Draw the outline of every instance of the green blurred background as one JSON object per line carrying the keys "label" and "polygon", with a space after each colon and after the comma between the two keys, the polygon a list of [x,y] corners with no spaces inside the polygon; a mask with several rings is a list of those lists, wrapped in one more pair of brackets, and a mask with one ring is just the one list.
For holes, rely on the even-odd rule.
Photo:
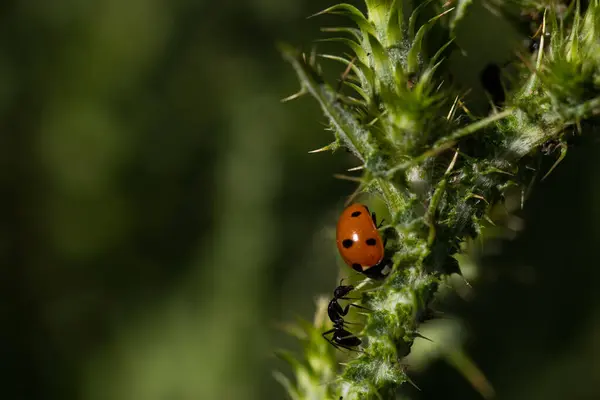
{"label": "green blurred background", "polygon": [[[278,325],[299,316],[312,320],[315,296],[334,289],[340,266],[333,239],[337,215],[356,185],[332,178],[357,163],[346,153],[310,155],[306,153],[331,141],[316,103],[307,98],[283,105],[279,100],[299,89],[294,73],[275,50],[278,39],[309,48],[321,25],[335,25],[336,18],[304,19],[333,3],[321,0],[194,1],[190,0],[31,0],[4,2],[0,9],[0,235],[1,267],[0,395],[2,399],[177,400],[206,399],[284,399],[286,394],[271,377],[271,370],[291,371],[272,355],[276,348],[298,349],[298,344],[279,330]],[[471,297],[448,296],[441,308],[462,320],[466,350],[484,372],[501,399],[600,398],[600,319],[597,258],[599,186],[596,182],[598,144],[588,141],[572,150],[563,165],[537,188],[522,215],[527,223],[516,240],[496,239],[485,242]],[[472,88],[473,104],[485,104],[478,77],[486,63],[503,63],[517,39],[491,12],[482,11],[496,23],[466,22],[458,41],[463,50],[449,60],[459,83]],[[440,359],[412,375],[422,391],[406,389],[413,399],[481,397],[457,371]],[[342,73],[340,65],[327,66],[330,76]]]}

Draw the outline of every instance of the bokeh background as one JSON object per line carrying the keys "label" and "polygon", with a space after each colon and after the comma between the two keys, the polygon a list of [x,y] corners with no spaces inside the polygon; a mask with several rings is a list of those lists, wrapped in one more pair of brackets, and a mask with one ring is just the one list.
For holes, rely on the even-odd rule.
{"label": "bokeh background", "polygon": [[[332,140],[316,103],[307,98],[283,105],[279,100],[299,89],[294,73],[275,50],[279,39],[309,50],[321,26],[339,23],[334,17],[305,19],[333,2],[318,0],[199,1],[195,0],[32,0],[7,2],[0,6],[0,342],[0,397],[4,399],[167,400],[283,399],[287,395],[271,376],[272,370],[291,371],[272,354],[276,348],[300,349],[278,326],[297,317],[312,319],[315,297],[334,289],[341,266],[333,241],[336,218],[356,184],[332,176],[358,164],[348,153],[307,155]],[[519,216],[524,222],[518,233],[476,243],[477,262],[469,296],[449,295],[440,307],[460,322],[460,345],[479,366],[501,399],[600,399],[600,319],[597,258],[598,228],[598,142],[585,140],[570,151],[562,166],[537,188]],[[473,108],[487,108],[480,77],[487,64],[506,62],[523,37],[492,11],[479,6],[477,17],[464,23],[457,41],[461,48],[448,61],[458,84],[470,89]],[[477,399],[481,396],[451,363],[440,356],[412,375],[421,390],[407,389],[413,399]],[[335,78],[343,68],[327,64],[326,72]]]}

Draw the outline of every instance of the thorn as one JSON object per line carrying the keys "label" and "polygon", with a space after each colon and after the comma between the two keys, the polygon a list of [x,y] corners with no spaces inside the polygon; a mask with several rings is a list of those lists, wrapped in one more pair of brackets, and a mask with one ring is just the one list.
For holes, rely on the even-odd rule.
{"label": "thorn", "polygon": [[324,10],[323,10],[308,16],[306,19],[310,19],[318,16],[326,14],[329,10],[330,9],[326,9]]}
{"label": "thorn", "polygon": [[364,169],[366,167],[363,165],[355,167],[354,167],[346,170],[349,172],[356,171]]}
{"label": "thorn", "polygon": [[435,319],[437,319],[448,318],[444,312],[435,310],[430,310],[430,316]]}
{"label": "thorn", "polygon": [[416,388],[417,390],[422,391],[420,387],[416,385],[416,383],[407,375],[408,365],[406,364],[402,364],[401,367],[405,375],[406,381]]}
{"label": "thorn", "polygon": [[307,92],[303,87],[301,90],[296,93],[282,99],[280,101],[283,103],[296,99],[307,93]]}
{"label": "thorn", "polygon": [[538,37],[542,32],[543,28],[543,24],[540,24],[540,25],[537,30],[534,34],[535,35],[531,36],[530,35],[531,39],[534,39]]}
{"label": "thorn", "polygon": [[489,203],[483,196],[476,194],[471,194],[470,197],[476,198],[482,200],[487,204],[489,204]]}
{"label": "thorn", "polygon": [[317,56],[316,46],[313,46],[311,50],[310,56],[309,59],[309,65],[314,67],[316,64],[316,54]]}
{"label": "thorn", "polygon": [[355,182],[362,183],[362,179],[357,177],[349,176],[341,174],[334,174],[333,177],[337,179],[350,181]]}
{"label": "thorn", "polygon": [[564,143],[561,143],[560,148],[561,146],[561,153],[558,159],[557,160],[550,169],[541,179],[541,181],[544,181],[550,174],[562,161],[566,156],[568,148]]}
{"label": "thorn", "polygon": [[340,78],[342,82],[346,79],[352,68],[353,67],[356,56],[352,58]]}
{"label": "thorn", "polygon": [[473,289],[472,285],[469,282],[461,273],[460,277],[464,280],[462,281],[471,289]]}
{"label": "thorn", "polygon": [[484,215],[484,219],[488,222],[493,226],[497,226],[496,225],[488,215]]}
{"label": "thorn", "polygon": [[434,341],[427,337],[416,331],[414,331],[413,334],[414,337],[417,338],[421,338],[433,343],[434,343]]}
{"label": "thorn", "polygon": [[374,125],[379,119],[379,117],[375,117],[373,120],[366,124],[367,127],[370,127]]}
{"label": "thorn", "polygon": [[329,150],[333,150],[334,146],[333,147],[334,143],[331,143],[321,148],[307,152],[311,154],[316,153],[327,151]]}
{"label": "thorn", "polygon": [[459,101],[459,105],[471,119],[476,119],[476,118],[470,111],[466,106],[460,99]]}
{"label": "thorn", "polygon": [[344,204],[346,207],[350,205],[355,198],[361,193],[363,189],[364,183],[361,179],[359,185],[348,198]]}
{"label": "thorn", "polygon": [[449,120],[453,117],[459,98],[459,96],[457,95],[447,115],[446,119]]}
{"label": "thorn", "polygon": [[455,151],[455,153],[451,162],[445,173],[445,175],[447,175],[451,172],[455,165],[459,153],[459,149],[458,147]]}
{"label": "thorn", "polygon": [[455,7],[452,7],[444,11],[436,16],[432,17],[428,22],[431,22],[436,20],[447,14],[455,9]]}

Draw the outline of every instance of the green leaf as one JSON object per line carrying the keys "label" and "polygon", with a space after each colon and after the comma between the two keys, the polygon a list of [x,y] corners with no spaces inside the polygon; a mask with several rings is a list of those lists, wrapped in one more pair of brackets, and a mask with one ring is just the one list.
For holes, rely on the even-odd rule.
{"label": "green leaf", "polygon": [[456,11],[455,11],[450,23],[450,27],[452,34],[455,34],[456,26],[461,23],[461,22],[465,17],[468,11],[468,7],[473,3],[473,0],[458,0],[456,7]]}
{"label": "green leaf", "polygon": [[340,15],[348,17],[354,21],[358,26],[363,33],[369,33],[373,34],[374,32],[373,28],[362,12],[355,7],[349,4],[344,3],[338,4],[328,8],[309,17],[310,18],[321,15],[325,14],[329,14]]}
{"label": "green leaf", "polygon": [[569,45],[566,54],[566,59],[571,62],[578,61],[580,49],[579,42],[579,34],[580,36],[579,28],[581,19],[580,14],[580,4],[579,0],[575,0],[576,8],[572,30],[569,39]]}
{"label": "green leaf", "polygon": [[356,28],[344,27],[325,27],[320,29],[322,32],[333,33],[346,33],[350,35],[354,38],[355,38],[357,42],[361,42],[363,37],[361,32],[360,30]]}
{"label": "green leaf", "polygon": [[391,81],[390,77],[391,71],[389,59],[386,51],[382,45],[379,41],[375,36],[369,35],[368,40],[372,51],[373,57],[373,68],[380,80],[387,82]]}
{"label": "green leaf", "polygon": [[320,104],[325,115],[327,116],[346,147],[359,159],[364,162],[372,150],[369,141],[369,136],[368,131],[363,128],[352,113],[341,106],[336,100],[337,93],[328,85],[322,79],[311,66],[307,65],[295,50],[285,45],[280,45],[280,50],[286,60],[292,64],[302,84]]}
{"label": "green leaf", "polygon": [[417,7],[415,9],[412,13],[409,19],[409,27],[408,29],[409,39],[414,38],[414,34],[415,30],[416,22],[419,12],[430,3],[431,3],[432,0],[426,0]]}
{"label": "green leaf", "polygon": [[454,39],[451,39],[439,49],[431,59],[430,61],[430,65],[436,64],[438,60],[447,47],[453,43]]}
{"label": "green leaf", "polygon": [[274,370],[273,375],[276,381],[277,381],[284,387],[288,394],[292,399],[293,400],[301,400],[300,394],[299,393],[291,382],[285,375],[280,372]]}
{"label": "green leaf", "polygon": [[366,102],[370,102],[371,100],[369,96],[364,91],[361,87],[351,82],[345,82],[344,84],[351,88],[359,94]]}
{"label": "green leaf", "polygon": [[304,368],[300,361],[298,361],[292,353],[288,351],[284,350],[275,350],[274,354],[280,359],[286,362],[287,363],[294,369]]}
{"label": "green leaf", "polygon": [[422,43],[425,34],[428,29],[428,24],[421,26],[418,32],[412,43],[409,51],[407,57],[407,71],[409,74],[417,71],[419,66],[419,62],[418,57],[420,55]]}
{"label": "green leaf", "polygon": [[317,42],[337,42],[342,43],[346,45],[351,48],[351,49],[360,60],[366,63],[368,59],[367,54],[363,48],[360,44],[348,38],[338,37],[333,38],[318,39]]}
{"label": "green leaf", "polygon": [[402,1],[393,0],[391,5],[387,23],[387,29],[386,33],[387,37],[387,46],[392,46],[396,45],[402,41],[403,35],[402,29],[404,21],[402,5],[403,5]]}

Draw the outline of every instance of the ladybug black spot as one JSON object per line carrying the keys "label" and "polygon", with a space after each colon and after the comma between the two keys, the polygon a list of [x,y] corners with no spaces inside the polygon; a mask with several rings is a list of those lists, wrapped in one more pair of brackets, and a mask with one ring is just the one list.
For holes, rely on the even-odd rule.
{"label": "ladybug black spot", "polygon": [[361,215],[361,212],[360,211],[356,211],[352,213],[351,216],[352,217],[357,217]]}
{"label": "ladybug black spot", "polygon": [[374,246],[378,243],[377,242],[375,238],[370,238],[366,240],[366,244],[369,246]]}
{"label": "ladybug black spot", "polygon": [[352,266],[353,269],[359,272],[363,272],[362,267],[361,265],[357,263],[353,263]]}
{"label": "ladybug black spot", "polygon": [[354,243],[353,240],[349,239],[346,239],[342,241],[342,244],[344,248],[350,248],[353,244]]}

